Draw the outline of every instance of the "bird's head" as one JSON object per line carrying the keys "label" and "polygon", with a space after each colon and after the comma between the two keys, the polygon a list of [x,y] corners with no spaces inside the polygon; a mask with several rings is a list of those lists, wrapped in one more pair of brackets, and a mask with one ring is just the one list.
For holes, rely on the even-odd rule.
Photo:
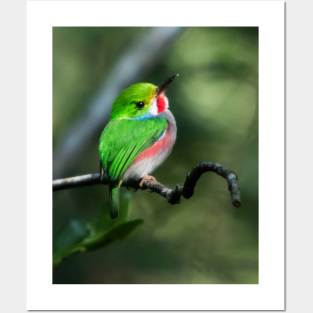
{"label": "bird's head", "polygon": [[111,119],[142,119],[148,117],[156,116],[169,109],[169,101],[165,94],[166,87],[179,75],[177,74],[172,76],[159,86],[149,83],[138,83],[131,85],[122,91],[120,95],[116,99],[113,104]]}

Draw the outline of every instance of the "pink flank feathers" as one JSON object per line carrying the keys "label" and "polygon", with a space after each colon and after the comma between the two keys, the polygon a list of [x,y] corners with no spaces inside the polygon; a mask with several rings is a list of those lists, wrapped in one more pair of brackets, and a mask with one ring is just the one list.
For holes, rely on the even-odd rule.
{"label": "pink flank feathers", "polygon": [[150,174],[167,158],[171,151],[176,140],[176,130],[177,132],[176,123],[174,117],[171,112],[167,110],[168,104],[166,97],[164,97],[165,110],[161,114],[168,122],[168,127],[159,139],[153,144],[140,153],[135,159],[132,165],[131,165],[123,176],[123,180],[126,181],[130,178],[138,179]]}
{"label": "pink flank feathers", "polygon": [[153,145],[146,149],[138,155],[134,162],[135,163],[142,161],[143,159],[147,159],[152,158],[157,155],[162,153],[163,151],[168,149],[171,144],[171,137],[168,127],[167,130],[165,132],[158,141],[156,141]]}

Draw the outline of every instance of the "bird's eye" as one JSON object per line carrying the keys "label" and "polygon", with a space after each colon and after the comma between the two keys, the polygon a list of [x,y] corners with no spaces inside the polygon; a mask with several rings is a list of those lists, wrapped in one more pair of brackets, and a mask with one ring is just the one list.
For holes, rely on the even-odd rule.
{"label": "bird's eye", "polygon": [[136,105],[138,109],[142,109],[144,106],[145,105],[143,101],[140,101],[136,103]]}

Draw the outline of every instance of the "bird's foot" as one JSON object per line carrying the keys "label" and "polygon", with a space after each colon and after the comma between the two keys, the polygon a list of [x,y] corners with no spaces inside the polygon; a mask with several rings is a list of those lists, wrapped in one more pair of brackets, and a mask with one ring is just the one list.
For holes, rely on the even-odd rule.
{"label": "bird's foot", "polygon": [[144,175],[146,176],[142,177],[139,183],[139,187],[142,188],[144,187],[145,183],[152,183],[157,182],[156,178],[150,175]]}

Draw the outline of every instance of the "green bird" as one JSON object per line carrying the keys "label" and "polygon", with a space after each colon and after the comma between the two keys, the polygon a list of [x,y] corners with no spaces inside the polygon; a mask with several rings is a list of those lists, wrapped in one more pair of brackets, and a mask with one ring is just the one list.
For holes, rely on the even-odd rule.
{"label": "green bird", "polygon": [[167,158],[171,151],[176,140],[176,135],[177,131],[175,118],[169,109],[169,101],[165,94],[166,88],[179,74],[172,76],[159,86],[147,82],[133,84],[123,90],[113,103],[111,115],[109,122],[103,130],[100,137],[99,144],[100,172],[101,176],[107,175],[110,180],[109,188],[111,204],[110,211],[111,218],[116,218],[118,214],[120,194],[120,186],[129,180],[139,180],[141,187],[145,180],[155,180],[150,174]]}

